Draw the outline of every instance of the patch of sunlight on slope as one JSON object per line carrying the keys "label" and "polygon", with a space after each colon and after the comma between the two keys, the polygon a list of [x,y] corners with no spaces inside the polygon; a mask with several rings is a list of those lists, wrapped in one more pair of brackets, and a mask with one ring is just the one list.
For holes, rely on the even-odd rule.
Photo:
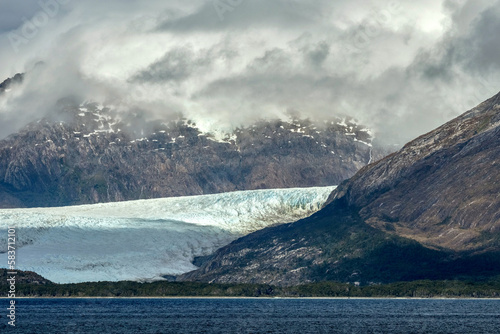
{"label": "patch of sunlight on slope", "polygon": [[[211,195],[179,197],[55,208],[13,209],[0,210],[0,235],[6,236],[7,228],[15,225],[17,232],[17,269],[34,271],[57,283],[69,283],[90,281],[159,280],[164,275],[177,275],[196,269],[192,262],[194,257],[208,255],[240,237],[271,225],[292,222],[306,217],[319,210],[335,187],[308,188],[244,191]],[[0,263],[7,265],[7,238],[1,238],[0,243]]]}

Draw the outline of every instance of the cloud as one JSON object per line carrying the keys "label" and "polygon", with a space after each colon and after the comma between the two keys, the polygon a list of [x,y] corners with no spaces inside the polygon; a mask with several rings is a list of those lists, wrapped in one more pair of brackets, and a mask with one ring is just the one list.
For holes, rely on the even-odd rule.
{"label": "cloud", "polygon": [[22,33],[23,16],[31,20],[43,9],[35,2],[8,4],[13,17],[0,26],[0,61],[5,65],[0,70],[0,75],[5,78],[30,69],[38,61],[43,60],[47,66],[30,75],[18,91],[0,98],[0,138],[49,111],[57,100],[66,95],[111,104],[120,110],[141,108],[148,118],[165,118],[180,111],[203,125],[233,126],[262,117],[281,117],[292,109],[307,117],[320,120],[336,115],[349,115],[374,128],[380,141],[401,144],[435,127],[474,106],[500,90],[500,39],[497,33],[500,27],[500,0],[425,0],[419,1],[345,0],[333,1],[280,0],[146,1],[91,0],[84,2],[70,1],[59,9],[16,54],[8,37],[13,32]]}
{"label": "cloud", "polygon": [[24,1],[18,1],[6,3],[8,1],[1,1],[0,4],[2,10],[0,10],[0,33],[4,32],[8,32],[16,29],[24,23],[23,18],[30,18],[36,13],[37,9],[37,0],[28,0]]}
{"label": "cloud", "polygon": [[207,1],[195,11],[182,15],[169,17],[162,22],[158,27],[159,30],[185,33],[213,31],[244,30],[254,27],[265,28],[296,29],[297,27],[314,26],[317,24],[318,20],[325,16],[325,12],[330,8],[329,2],[322,0],[321,1],[309,2],[301,0],[275,0],[271,1],[263,0],[234,0],[230,1],[224,0],[216,0],[212,1]]}
{"label": "cloud", "polygon": [[222,48],[214,47],[207,49],[199,50],[195,52],[192,46],[177,47],[171,49],[160,59],[147,66],[147,68],[142,70],[131,78],[132,81],[142,83],[146,82],[155,83],[169,83],[180,84],[184,81],[195,76],[200,76],[205,74],[211,70],[213,65],[218,59],[224,61],[231,56],[231,52]]}
{"label": "cloud", "polygon": [[456,43],[462,51],[459,60],[464,62],[468,69],[474,70],[482,74],[492,71],[498,71],[500,68],[500,36],[498,33],[500,30],[500,1],[496,4],[483,12],[473,22],[471,32],[465,38],[461,39]]}

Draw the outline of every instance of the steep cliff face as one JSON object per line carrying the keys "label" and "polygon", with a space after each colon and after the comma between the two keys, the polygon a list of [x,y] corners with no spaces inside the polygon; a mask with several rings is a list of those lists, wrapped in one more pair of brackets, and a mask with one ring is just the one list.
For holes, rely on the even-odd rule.
{"label": "steep cliff face", "polygon": [[56,206],[163,197],[217,193],[226,191],[336,185],[353,174],[370,161],[380,157],[382,153],[372,148],[370,132],[352,121],[339,119],[315,124],[307,120],[279,121],[262,121],[248,127],[239,128],[228,134],[203,133],[193,122],[183,119],[166,122],[139,123],[139,119],[123,118],[112,110],[92,103],[78,106],[66,102],[55,117],[31,123],[18,133],[0,141],[0,207]]}
{"label": "steep cliff face", "polygon": [[435,130],[414,140],[398,152],[360,170],[354,177],[340,185],[332,194],[325,208],[311,217],[292,224],[269,228],[244,237],[221,249],[213,255],[196,271],[184,275],[179,279],[215,282],[254,282],[286,285],[325,280],[368,283],[424,279],[450,279],[467,277],[477,279],[500,274],[500,94]]}

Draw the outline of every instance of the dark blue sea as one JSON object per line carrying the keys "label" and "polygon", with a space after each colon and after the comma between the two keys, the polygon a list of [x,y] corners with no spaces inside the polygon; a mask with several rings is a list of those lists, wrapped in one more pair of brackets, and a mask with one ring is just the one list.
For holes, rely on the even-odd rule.
{"label": "dark blue sea", "polygon": [[0,333],[32,333],[36,334],[53,333],[118,333],[122,334],[175,333],[343,333],[490,333],[500,334],[500,300],[437,300],[375,299],[17,299],[16,328],[7,325],[6,310],[8,300],[0,300],[3,311]]}

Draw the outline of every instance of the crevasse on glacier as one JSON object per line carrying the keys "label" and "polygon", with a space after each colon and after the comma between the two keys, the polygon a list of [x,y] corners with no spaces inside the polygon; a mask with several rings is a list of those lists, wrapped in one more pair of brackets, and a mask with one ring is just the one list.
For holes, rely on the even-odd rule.
{"label": "crevasse on glacier", "polygon": [[[15,226],[17,231],[17,269],[34,271],[55,282],[66,283],[94,281],[145,280],[162,279],[161,275],[177,275],[196,269],[192,262],[195,256],[206,255],[242,236],[271,225],[295,221],[306,217],[319,210],[335,187],[316,187],[288,189],[244,191],[221,194],[145,200],[56,208],[12,209],[0,210],[0,234],[5,236],[8,227]],[[0,263],[7,264],[6,243],[8,238],[1,238],[0,243]]]}

